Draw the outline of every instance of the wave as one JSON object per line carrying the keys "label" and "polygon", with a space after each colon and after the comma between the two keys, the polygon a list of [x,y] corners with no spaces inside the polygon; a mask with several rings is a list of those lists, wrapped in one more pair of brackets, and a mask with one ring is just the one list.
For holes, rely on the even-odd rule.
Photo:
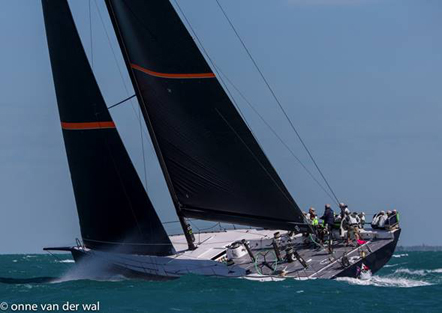
{"label": "wave", "polygon": [[402,254],[393,254],[392,257],[395,258],[408,257],[408,254],[406,253]]}
{"label": "wave", "polygon": [[348,283],[352,285],[372,286],[381,287],[388,287],[407,288],[427,286],[433,285],[431,283],[424,281],[420,280],[416,280],[398,277],[387,277],[373,276],[369,279],[365,280],[353,278],[344,277],[336,279],[339,281],[343,281]]}
{"label": "wave", "polygon": [[407,268],[400,268],[396,270],[395,270],[394,274],[406,274],[413,275],[424,276],[428,274],[432,274],[434,273],[438,274],[442,274],[442,268],[429,270],[425,269],[411,270]]}
{"label": "wave", "polygon": [[58,260],[55,262],[60,263],[75,263],[75,261],[71,259],[66,259],[64,260]]}
{"label": "wave", "polygon": [[413,275],[424,276],[428,273],[427,272],[426,270],[419,269],[421,270],[411,270],[407,268],[400,268],[396,270],[395,269],[394,274],[406,274]]}

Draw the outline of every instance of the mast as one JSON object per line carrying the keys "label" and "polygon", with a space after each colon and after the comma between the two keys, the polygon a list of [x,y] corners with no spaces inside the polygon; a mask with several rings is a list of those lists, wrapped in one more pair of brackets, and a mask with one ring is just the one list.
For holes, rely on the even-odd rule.
{"label": "mast", "polygon": [[196,249],[190,227],[182,213],[182,204],[179,202],[166,165],[154,130],[148,114],[146,110],[146,105],[142,96],[141,95],[139,86],[135,78],[133,70],[130,65],[130,61],[128,55],[126,47],[122,38],[121,34],[114,12],[111,1],[105,0],[105,3],[107,7],[112,24],[114,28],[119,45],[133,86],[148,130],[164,176],[170,194],[181,226],[183,230],[189,249],[192,250]]}

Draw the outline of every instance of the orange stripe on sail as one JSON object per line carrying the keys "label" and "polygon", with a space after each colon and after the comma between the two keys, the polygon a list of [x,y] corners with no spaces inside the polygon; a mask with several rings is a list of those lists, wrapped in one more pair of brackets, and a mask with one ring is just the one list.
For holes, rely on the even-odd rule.
{"label": "orange stripe on sail", "polygon": [[68,130],[86,130],[103,129],[107,129],[116,128],[114,122],[110,121],[111,122],[93,122],[77,123],[73,123],[61,122],[61,125],[63,129]]}
{"label": "orange stripe on sail", "polygon": [[174,73],[161,73],[149,70],[135,64],[131,64],[132,68],[152,76],[164,78],[185,79],[206,78],[214,78],[216,74],[212,73],[189,73],[191,74],[181,73],[178,74]]}

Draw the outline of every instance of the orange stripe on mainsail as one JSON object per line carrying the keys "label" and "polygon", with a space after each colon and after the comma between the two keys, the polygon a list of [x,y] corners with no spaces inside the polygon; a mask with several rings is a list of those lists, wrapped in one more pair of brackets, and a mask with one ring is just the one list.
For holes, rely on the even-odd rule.
{"label": "orange stripe on mainsail", "polygon": [[191,73],[189,74],[183,73],[175,74],[177,73],[170,74],[172,73],[161,73],[149,70],[135,64],[131,64],[132,68],[152,76],[164,78],[185,79],[206,78],[214,78],[216,74],[212,73]]}
{"label": "orange stripe on mainsail", "polygon": [[93,122],[77,123],[73,123],[61,122],[61,125],[63,129],[68,130],[84,130],[103,129],[116,128],[114,122],[110,121],[111,122]]}

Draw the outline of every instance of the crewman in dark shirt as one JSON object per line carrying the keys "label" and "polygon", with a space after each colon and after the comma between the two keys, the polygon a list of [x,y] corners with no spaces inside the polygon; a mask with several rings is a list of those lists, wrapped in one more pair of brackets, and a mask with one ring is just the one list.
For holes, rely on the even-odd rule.
{"label": "crewman in dark shirt", "polygon": [[322,219],[324,222],[326,228],[331,231],[334,221],[334,213],[332,209],[330,204],[326,204],[325,206],[325,210],[323,216],[319,219]]}

